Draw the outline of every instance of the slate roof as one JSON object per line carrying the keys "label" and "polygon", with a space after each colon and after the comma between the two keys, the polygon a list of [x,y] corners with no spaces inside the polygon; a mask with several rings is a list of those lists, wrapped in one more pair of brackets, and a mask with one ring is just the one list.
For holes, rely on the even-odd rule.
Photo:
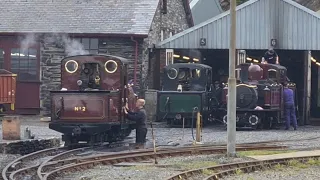
{"label": "slate roof", "polygon": [[110,34],[126,34],[147,35],[159,2],[159,0],[0,0],[0,33],[13,33],[17,32],[22,33],[89,33],[95,34],[97,33]]}

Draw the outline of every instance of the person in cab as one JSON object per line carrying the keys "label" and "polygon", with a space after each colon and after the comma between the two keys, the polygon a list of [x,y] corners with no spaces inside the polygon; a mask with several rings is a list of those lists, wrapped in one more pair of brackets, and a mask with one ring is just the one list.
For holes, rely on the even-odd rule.
{"label": "person in cab", "polygon": [[273,48],[270,48],[264,55],[262,59],[262,62],[260,63],[271,64],[279,64],[279,57],[276,52],[275,52]]}

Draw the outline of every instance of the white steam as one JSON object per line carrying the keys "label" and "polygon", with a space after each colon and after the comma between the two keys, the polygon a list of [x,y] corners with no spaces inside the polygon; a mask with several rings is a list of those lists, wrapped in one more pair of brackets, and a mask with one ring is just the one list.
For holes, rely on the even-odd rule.
{"label": "white steam", "polygon": [[37,41],[37,37],[33,34],[28,34],[28,35],[24,37],[25,38],[21,40],[20,43],[21,53],[26,54],[28,53],[28,48],[30,48],[35,45],[36,45]]}
{"label": "white steam", "polygon": [[89,52],[84,49],[83,45],[79,42],[64,35],[63,37],[62,35],[62,40],[65,46],[65,51],[68,56],[82,55],[89,54]]}
{"label": "white steam", "polygon": [[[83,45],[79,42],[77,40],[71,39],[66,35],[56,34],[47,34],[42,37],[48,43],[53,43],[61,45],[63,45],[65,50],[66,55],[69,56],[82,55],[89,54],[89,52],[88,51],[84,49]],[[20,40],[20,47],[22,51],[23,52],[27,52],[28,48],[30,48],[36,44],[38,40],[39,39],[37,35],[33,34],[29,34],[24,37],[24,38]]]}

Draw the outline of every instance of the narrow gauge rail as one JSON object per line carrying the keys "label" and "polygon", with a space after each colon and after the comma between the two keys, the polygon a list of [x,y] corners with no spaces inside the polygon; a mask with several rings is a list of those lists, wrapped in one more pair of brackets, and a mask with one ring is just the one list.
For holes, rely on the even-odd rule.
{"label": "narrow gauge rail", "polygon": [[[3,169],[2,173],[2,177],[4,180],[15,179],[19,177],[23,176],[27,174],[32,174],[37,175],[38,179],[43,179],[45,174],[50,174],[50,172],[60,168],[64,166],[81,162],[89,162],[98,159],[103,159],[114,158],[125,155],[129,156],[137,155],[140,153],[150,153],[154,152],[151,150],[133,151],[128,153],[118,153],[102,155],[87,157],[88,158],[70,157],[74,154],[80,153],[89,148],[81,148],[68,151],[64,148],[51,148],[26,155],[15,160],[10,163]],[[276,147],[272,146],[272,144],[284,142],[297,141],[295,140],[278,140],[276,141],[269,141],[255,142],[240,144],[241,148],[246,148],[243,146],[251,146],[246,150],[255,149],[253,148],[259,149],[266,148],[264,149],[282,148],[278,146]],[[52,157],[40,163],[23,168],[23,163],[24,165],[27,161],[51,155]],[[183,147],[180,149],[189,150],[203,148],[207,147],[224,148],[226,144],[221,144],[217,145],[204,145],[193,147]],[[179,150],[176,148],[162,148],[157,151],[162,152],[168,150]],[[302,140],[312,140],[320,138],[320,136],[316,136],[305,139],[299,139]],[[161,157],[161,154],[157,154],[157,155]],[[264,145],[266,147],[260,147]],[[135,161],[140,159],[136,159]]]}
{"label": "narrow gauge rail", "polygon": [[[73,172],[92,168],[95,166],[100,164],[105,165],[110,165],[123,162],[134,162],[152,159],[156,157],[161,158],[168,157],[189,155],[204,154],[218,154],[226,152],[226,147],[214,146],[210,147],[189,147],[171,148],[160,150],[156,153],[152,152],[141,151],[137,153],[121,153],[117,155],[113,154],[111,156],[107,155],[103,157],[99,156],[92,158],[88,158],[80,159],[75,163],[65,165],[46,174],[43,179],[46,180],[52,180],[68,172]],[[260,146],[256,145],[246,145],[238,146],[237,149],[239,151],[251,150],[264,149],[280,149],[287,148],[284,146],[269,145],[271,146],[265,145]]]}
{"label": "narrow gauge rail", "polygon": [[315,155],[311,155],[309,156],[297,157],[268,160],[258,161],[249,161],[237,163],[233,163],[214,166],[191,170],[182,172],[168,178],[165,179],[168,180],[182,180],[186,179],[202,174],[204,171],[209,172],[213,172],[212,174],[204,178],[203,180],[217,180],[231,174],[235,174],[236,172],[240,170],[247,173],[252,172],[257,170],[261,170],[272,167],[279,164],[284,165],[288,165],[291,160],[296,160],[301,162],[305,162],[309,160],[310,159],[320,159],[320,155],[314,156]]}

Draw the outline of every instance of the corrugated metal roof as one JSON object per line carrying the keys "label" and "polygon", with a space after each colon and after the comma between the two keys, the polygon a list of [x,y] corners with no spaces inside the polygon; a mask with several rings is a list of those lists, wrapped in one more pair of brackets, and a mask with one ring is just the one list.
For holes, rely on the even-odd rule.
{"label": "corrugated metal roof", "polygon": [[[320,50],[320,21],[320,17],[313,11],[291,0],[251,0],[237,7],[237,36],[236,45],[237,49],[265,49],[269,48],[271,39],[278,39],[278,45],[277,49],[308,50]],[[161,48],[184,49],[229,49],[230,10],[206,21],[171,37],[159,43],[157,47]],[[206,46],[200,46],[200,38],[206,38]]]}

